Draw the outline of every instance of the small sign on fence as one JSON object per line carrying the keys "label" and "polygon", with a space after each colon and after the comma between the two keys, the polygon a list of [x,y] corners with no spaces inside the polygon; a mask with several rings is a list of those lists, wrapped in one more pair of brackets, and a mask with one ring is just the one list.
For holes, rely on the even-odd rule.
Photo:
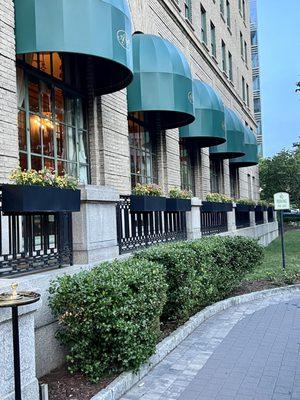
{"label": "small sign on fence", "polygon": [[289,210],[290,208],[290,196],[289,194],[284,192],[279,192],[281,193],[276,193],[274,196],[274,200],[275,210],[279,210],[277,211],[284,210]]}

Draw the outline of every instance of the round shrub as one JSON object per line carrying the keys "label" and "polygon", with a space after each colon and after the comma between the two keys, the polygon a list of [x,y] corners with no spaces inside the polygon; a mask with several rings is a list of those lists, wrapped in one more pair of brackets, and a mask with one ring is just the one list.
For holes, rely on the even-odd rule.
{"label": "round shrub", "polygon": [[136,370],[154,353],[159,333],[160,317],[166,298],[167,287],[164,270],[161,266],[150,261],[130,259],[126,261],[117,261],[110,263],[104,263],[88,272],[83,272],[72,276],[66,275],[52,282],[50,289],[50,306],[54,315],[59,321],[59,329],[57,336],[61,343],[67,346],[69,353],[67,357],[70,372],[81,371],[93,382],[97,382],[103,374],[128,370]]}

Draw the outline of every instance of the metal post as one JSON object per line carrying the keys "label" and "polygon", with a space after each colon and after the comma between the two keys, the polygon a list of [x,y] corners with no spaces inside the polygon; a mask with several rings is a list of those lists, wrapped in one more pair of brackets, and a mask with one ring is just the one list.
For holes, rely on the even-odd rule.
{"label": "metal post", "polygon": [[22,400],[21,393],[21,380],[20,361],[20,357],[19,336],[18,311],[18,308],[14,305],[12,308],[12,319],[13,337],[13,341],[14,363],[14,371],[15,393],[15,400]]}
{"label": "metal post", "polygon": [[281,238],[282,256],[282,265],[284,270],[286,269],[286,265],[285,250],[284,233],[284,224],[283,211],[280,211],[280,226]]}

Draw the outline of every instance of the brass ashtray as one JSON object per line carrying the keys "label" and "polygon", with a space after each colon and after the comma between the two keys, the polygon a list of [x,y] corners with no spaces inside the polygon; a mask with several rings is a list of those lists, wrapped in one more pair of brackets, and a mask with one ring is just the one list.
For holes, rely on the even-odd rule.
{"label": "brass ashtray", "polygon": [[33,292],[17,292],[17,288],[18,286],[17,284],[13,284],[11,285],[12,289],[12,293],[4,293],[0,294],[0,308],[9,307],[15,307],[22,306],[30,304],[37,302],[40,298],[40,294]]}

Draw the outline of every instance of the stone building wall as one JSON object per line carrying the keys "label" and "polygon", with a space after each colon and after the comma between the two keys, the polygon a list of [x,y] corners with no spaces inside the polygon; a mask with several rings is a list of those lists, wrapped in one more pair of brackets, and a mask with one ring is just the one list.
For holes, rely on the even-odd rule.
{"label": "stone building wall", "polygon": [[[182,50],[191,66],[193,75],[213,86],[220,94],[225,104],[235,110],[243,121],[255,130],[256,126],[253,116],[252,81],[250,62],[250,33],[249,10],[244,21],[238,9],[238,2],[231,2],[231,30],[228,29],[224,20],[220,13],[219,1],[209,0],[192,0],[192,21],[185,20],[184,11],[184,0],[129,0],[133,20],[134,30],[159,35],[169,40]],[[116,93],[97,98],[90,93],[89,102],[90,155],[91,169],[91,183],[101,185],[113,186],[122,194],[128,194],[131,188],[130,175],[130,156],[127,117],[126,89]],[[0,144],[0,181],[5,181],[11,169],[18,165],[18,145],[15,52],[14,19],[13,1],[0,0]],[[167,193],[171,186],[180,186],[179,134],[177,129],[166,132],[158,143],[157,153],[159,182]],[[196,152],[194,176],[196,184],[196,196],[204,197],[210,190],[209,149],[197,149]],[[258,198],[259,181],[256,167],[240,170],[240,196]],[[221,39],[223,39],[233,58],[233,81],[231,82],[221,69]],[[206,9],[207,31],[207,45],[200,42],[201,14],[201,5]],[[210,20],[216,27],[217,56],[213,58],[210,51]],[[249,107],[241,100],[241,80],[243,75],[249,86]],[[248,45],[248,68],[240,55],[240,31]],[[230,185],[228,161],[224,160],[224,192],[230,195]],[[249,193],[248,174],[250,174],[253,194]],[[87,83],[92,87],[92,72],[89,72]]]}
{"label": "stone building wall", "polygon": [[18,167],[18,141],[17,118],[16,74],[15,59],[14,12],[13,0],[0,0],[0,182],[6,182],[9,175],[12,169]]}

